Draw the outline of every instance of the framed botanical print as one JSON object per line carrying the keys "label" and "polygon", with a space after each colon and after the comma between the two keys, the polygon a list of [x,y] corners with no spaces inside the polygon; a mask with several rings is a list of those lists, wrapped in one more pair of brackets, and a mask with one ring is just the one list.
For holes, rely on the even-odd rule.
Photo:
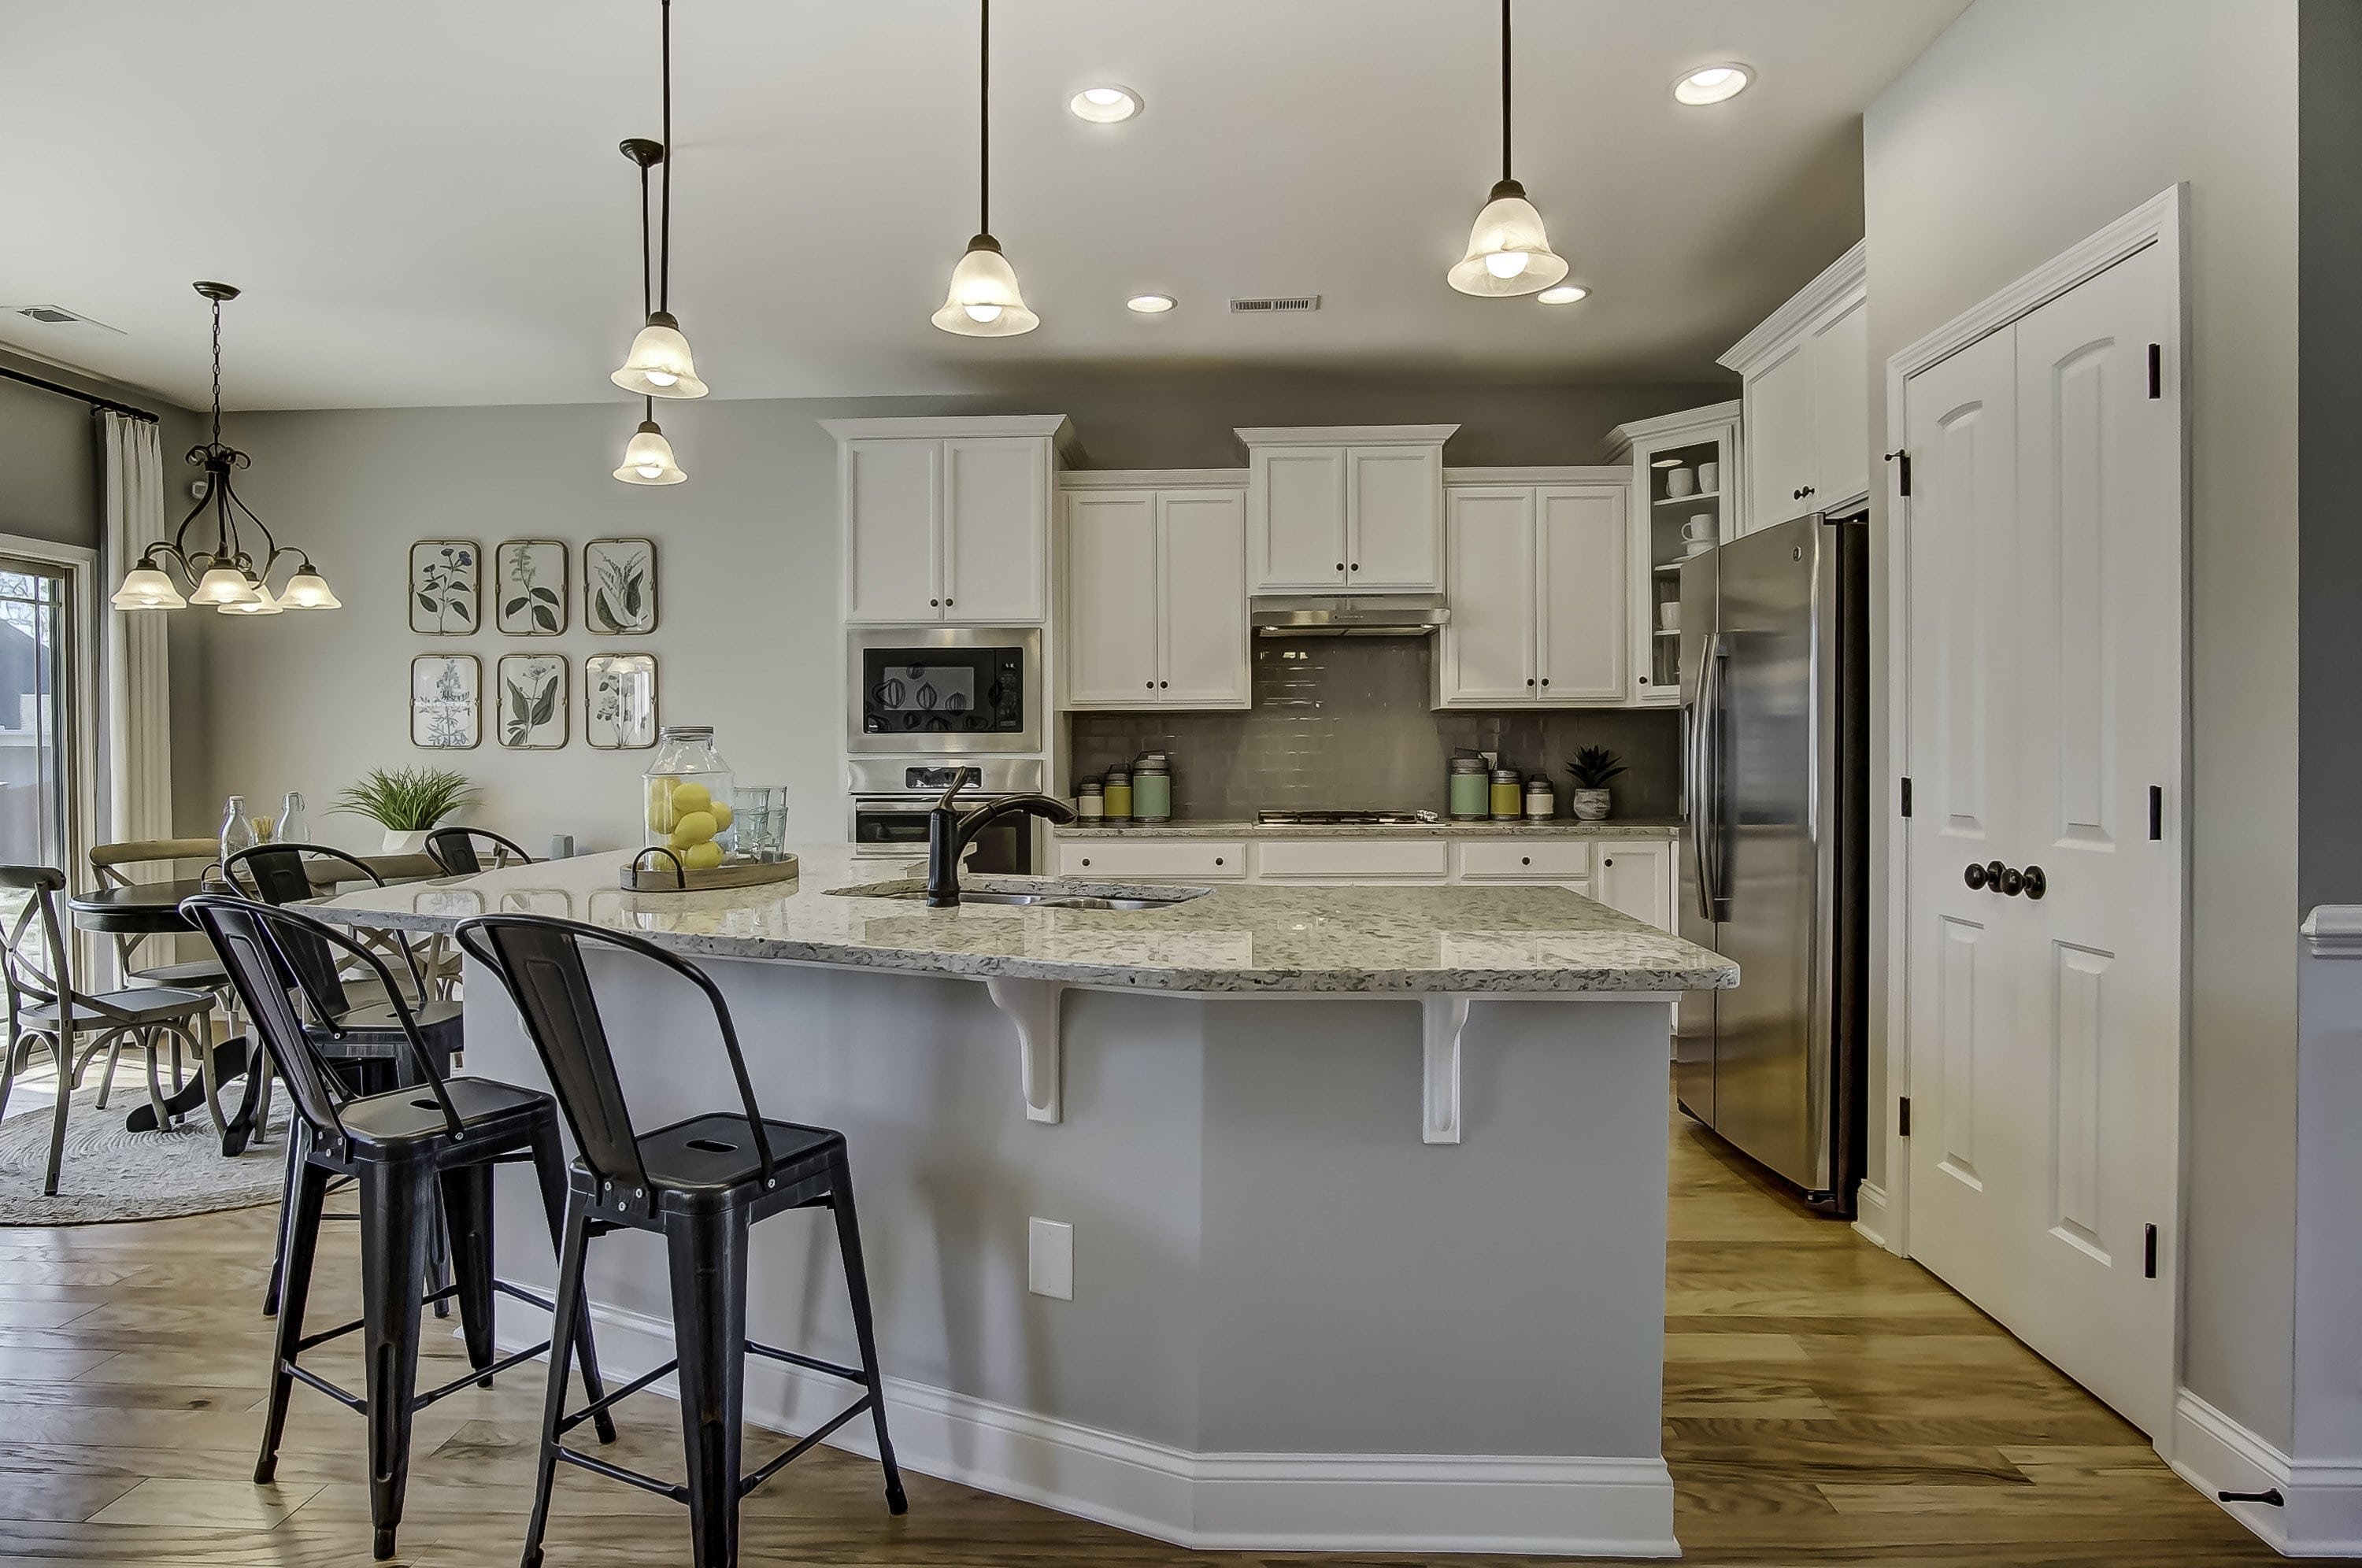
{"label": "framed botanical print", "polygon": [[503,655],[497,663],[499,745],[510,749],[559,749],[566,745],[569,722],[568,697],[568,662],[562,655]]}
{"label": "framed botanical print", "polygon": [[641,749],[655,745],[657,734],[656,658],[649,654],[595,654],[584,658],[587,744],[597,749]]}
{"label": "framed botanical print", "polygon": [[427,539],[415,542],[411,548],[408,583],[410,624],[414,633],[451,635],[471,634],[479,628],[480,547],[473,540]]}
{"label": "framed botanical print", "polygon": [[414,745],[430,749],[471,749],[480,741],[480,663],[474,655],[427,654],[414,657],[411,666],[411,737]]}
{"label": "framed botanical print", "polygon": [[643,538],[610,538],[591,541],[584,547],[584,590],[585,619],[590,631],[602,635],[643,635],[655,631],[657,620],[656,547],[653,540]]}
{"label": "framed botanical print", "polygon": [[493,584],[497,629],[503,634],[526,636],[556,635],[565,632],[568,617],[568,546],[557,540],[520,539],[503,542],[496,547]]}

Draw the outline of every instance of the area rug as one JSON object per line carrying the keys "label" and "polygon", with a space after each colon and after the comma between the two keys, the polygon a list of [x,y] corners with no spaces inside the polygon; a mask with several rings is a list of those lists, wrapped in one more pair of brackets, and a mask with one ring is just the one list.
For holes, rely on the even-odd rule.
{"label": "area rug", "polygon": [[285,1096],[275,1094],[270,1140],[233,1158],[225,1158],[209,1120],[201,1109],[171,1131],[127,1132],[124,1121],[130,1110],[146,1103],[145,1088],[135,1081],[127,1092],[120,1074],[107,1110],[95,1109],[95,1088],[75,1094],[70,1114],[57,1197],[41,1195],[54,1111],[47,1101],[0,1121],[0,1226],[64,1226],[171,1218],[270,1204],[281,1196],[286,1154]]}

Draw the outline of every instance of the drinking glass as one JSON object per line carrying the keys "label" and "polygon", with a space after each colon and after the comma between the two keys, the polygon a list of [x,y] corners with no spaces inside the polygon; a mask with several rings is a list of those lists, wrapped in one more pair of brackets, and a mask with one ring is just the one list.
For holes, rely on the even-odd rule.
{"label": "drinking glass", "polygon": [[789,793],[785,786],[741,785],[734,788],[732,795],[733,824],[736,836],[736,847],[739,855],[764,861],[777,860],[784,850]]}

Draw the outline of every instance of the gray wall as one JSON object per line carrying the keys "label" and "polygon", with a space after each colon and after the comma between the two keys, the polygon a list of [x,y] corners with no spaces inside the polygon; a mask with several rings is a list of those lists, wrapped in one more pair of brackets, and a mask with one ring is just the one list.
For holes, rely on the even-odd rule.
{"label": "gray wall", "polygon": [[[1727,386],[1461,389],[1265,382],[1243,385],[1088,385],[1021,400],[962,398],[710,402],[660,411],[690,481],[662,490],[623,485],[609,477],[637,415],[632,404],[268,414],[234,416],[228,435],[256,459],[240,488],[283,536],[312,551],[348,606],[329,614],[200,618],[207,675],[207,810],[232,790],[270,801],[291,788],[306,793],[324,840],[368,845],[376,831],[353,818],[318,818],[329,797],[367,767],[438,761],[460,767],[485,790],[478,819],[537,846],[553,832],[572,833],[585,847],[623,844],[636,823],[636,779],[649,754],[591,752],[579,739],[582,656],[635,645],[658,657],[661,716],[673,723],[712,722],[737,776],[791,787],[794,835],[832,839],[842,834],[837,510],[833,446],[819,419],[908,414],[1069,412],[1087,467],[1240,465],[1233,425],[1462,421],[1449,462],[1591,463],[1611,425],[1724,399]],[[528,641],[492,634],[438,639],[409,632],[403,591],[408,546],[421,537],[588,539],[616,534],[659,541],[660,626],[650,637],[601,641],[582,630],[578,603],[565,636]],[[574,685],[576,738],[563,751],[427,753],[409,745],[405,694],[408,660],[426,651],[467,651],[482,659],[487,688],[502,652],[546,651],[567,655]]]}
{"label": "gray wall", "polygon": [[2177,182],[2188,182],[2191,559],[2191,906],[2184,1383],[2274,1442],[2288,1442],[2293,1198],[2292,1136],[2295,978],[2290,935],[2298,913],[2297,0],[1979,0],[1875,104],[1865,117],[1866,222],[1870,263],[1875,450],[1883,450],[1884,364],[1891,354]]}

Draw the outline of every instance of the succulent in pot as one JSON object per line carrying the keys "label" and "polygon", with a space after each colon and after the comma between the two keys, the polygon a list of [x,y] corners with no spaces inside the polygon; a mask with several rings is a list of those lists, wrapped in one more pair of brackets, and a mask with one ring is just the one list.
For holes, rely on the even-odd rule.
{"label": "succulent in pot", "polygon": [[1618,756],[1604,747],[1595,745],[1580,748],[1566,767],[1575,784],[1571,793],[1572,812],[1577,821],[1596,822],[1608,818],[1611,807],[1610,780],[1626,770]]}
{"label": "succulent in pot", "polygon": [[383,854],[419,853],[427,833],[447,817],[475,801],[476,795],[465,775],[447,769],[419,767],[400,769],[374,768],[338,794],[332,812],[362,815],[384,828]]}

